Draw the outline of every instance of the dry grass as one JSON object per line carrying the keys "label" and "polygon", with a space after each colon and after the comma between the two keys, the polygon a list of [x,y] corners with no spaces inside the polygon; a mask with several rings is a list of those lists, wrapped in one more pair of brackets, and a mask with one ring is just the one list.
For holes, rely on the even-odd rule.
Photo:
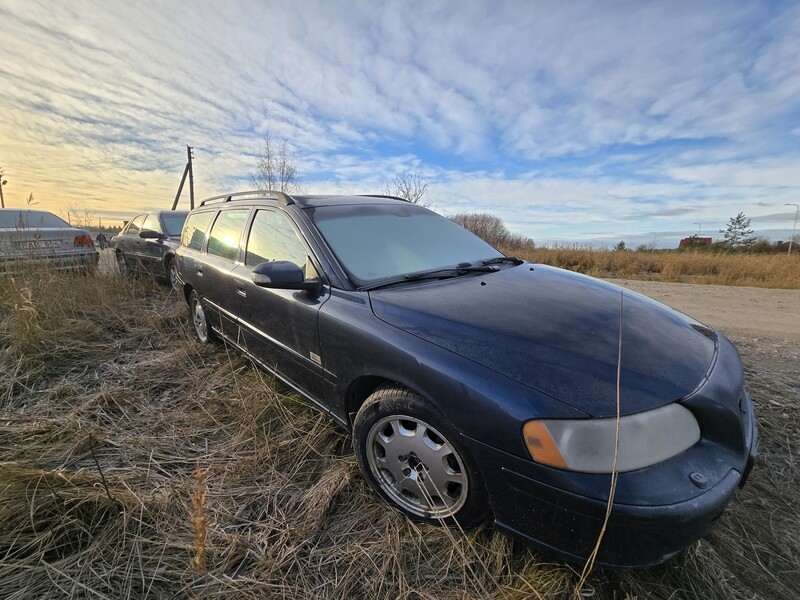
{"label": "dry grass", "polygon": [[508,253],[517,255],[532,262],[551,265],[598,277],[709,284],[798,289],[800,285],[800,253],[789,256],[781,254],[714,253],[706,251],[616,251],[568,246],[538,247],[531,250],[519,250],[509,249]]}
{"label": "dry grass", "polygon": [[[242,358],[219,347],[203,347],[192,341],[183,303],[163,289],[140,279],[132,282],[110,277],[69,277],[44,272],[0,283],[0,598],[52,598],[570,598],[581,569],[553,561],[487,527],[465,534],[412,523],[386,507],[368,488],[359,474],[346,434]],[[795,349],[781,351],[780,371],[775,371],[773,352],[744,345],[752,392],[766,399],[759,404],[764,439],[760,461],[750,483],[711,535],[665,566],[645,571],[592,575],[586,588],[597,598],[786,598],[799,598],[800,522],[796,457],[800,435],[800,360]]]}

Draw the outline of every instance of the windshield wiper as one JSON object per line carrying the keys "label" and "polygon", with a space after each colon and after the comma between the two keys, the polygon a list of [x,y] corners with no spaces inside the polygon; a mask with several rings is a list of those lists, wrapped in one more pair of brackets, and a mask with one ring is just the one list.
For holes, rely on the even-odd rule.
{"label": "windshield wiper", "polygon": [[476,266],[470,263],[461,263],[454,267],[448,267],[431,270],[408,273],[369,285],[359,287],[359,291],[368,291],[408,281],[416,281],[426,279],[440,279],[456,277],[472,272],[494,272],[498,270],[495,266],[481,264]]}
{"label": "windshield wiper", "polygon": [[523,260],[517,257],[513,256],[501,256],[479,261],[479,265],[485,266],[488,265],[499,264],[508,262],[517,265],[523,264]]}
{"label": "windshield wiper", "polygon": [[473,265],[469,263],[461,263],[454,267],[448,267],[431,270],[408,273],[402,276],[405,280],[412,280],[423,279],[433,277],[453,277],[472,272],[492,272],[497,270],[488,264]]}

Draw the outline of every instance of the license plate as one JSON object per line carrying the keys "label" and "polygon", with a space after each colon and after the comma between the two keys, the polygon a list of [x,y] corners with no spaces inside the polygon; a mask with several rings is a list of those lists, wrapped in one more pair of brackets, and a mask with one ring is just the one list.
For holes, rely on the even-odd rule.
{"label": "license plate", "polygon": [[16,242],[17,247],[21,249],[29,249],[52,248],[58,248],[62,245],[60,240],[28,240],[26,241],[22,241]]}

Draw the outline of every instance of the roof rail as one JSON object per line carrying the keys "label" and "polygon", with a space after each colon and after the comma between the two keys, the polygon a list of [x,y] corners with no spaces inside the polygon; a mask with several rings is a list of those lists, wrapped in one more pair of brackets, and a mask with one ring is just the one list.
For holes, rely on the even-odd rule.
{"label": "roof rail", "polygon": [[406,198],[396,196],[380,194],[359,194],[358,197],[372,197],[389,199],[402,200],[400,201],[411,202]]}
{"label": "roof rail", "polygon": [[203,206],[208,203],[217,201],[222,202],[229,202],[233,199],[242,199],[239,197],[248,196],[273,196],[283,204],[288,205],[294,204],[294,199],[289,195],[279,191],[267,190],[253,190],[249,191],[245,191],[219,195],[210,197],[205,199],[200,202],[199,206]]}

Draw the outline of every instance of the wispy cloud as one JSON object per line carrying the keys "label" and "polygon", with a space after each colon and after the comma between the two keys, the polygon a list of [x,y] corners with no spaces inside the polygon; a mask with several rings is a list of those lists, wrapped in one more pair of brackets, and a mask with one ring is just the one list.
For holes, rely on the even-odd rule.
{"label": "wispy cloud", "polygon": [[109,217],[171,203],[184,162],[186,143],[195,146],[198,196],[246,185],[263,133],[287,139],[296,152],[308,191],[377,191],[397,170],[420,170],[431,180],[430,195],[441,211],[490,210],[504,218],[514,230],[537,237],[586,239],[602,229],[616,233],[694,228],[697,221],[719,229],[730,215],[742,211],[755,217],[798,196],[800,109],[800,6],[793,3],[542,3],[437,1],[415,6],[385,2],[172,2],[105,3],[82,0],[66,4],[31,0],[5,0],[0,9],[0,159],[9,179],[6,196],[18,203],[32,190],[47,209],[77,202]]}

